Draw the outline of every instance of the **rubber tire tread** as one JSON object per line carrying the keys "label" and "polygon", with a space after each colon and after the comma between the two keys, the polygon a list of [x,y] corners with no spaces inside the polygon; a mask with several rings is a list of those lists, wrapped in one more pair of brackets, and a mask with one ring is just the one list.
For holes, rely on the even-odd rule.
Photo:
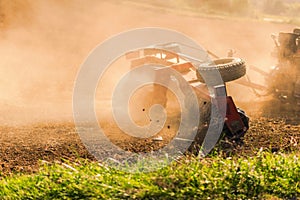
{"label": "rubber tire tread", "polygon": [[[222,58],[214,60],[213,61],[215,64],[203,67],[199,67],[197,73],[197,77],[200,82],[205,83],[205,81],[202,77],[201,74],[211,70],[218,70],[224,82],[227,82],[232,81],[238,79],[242,77],[246,74],[246,66],[244,61],[240,58],[228,57],[230,58]],[[200,71],[200,75],[199,72]]]}

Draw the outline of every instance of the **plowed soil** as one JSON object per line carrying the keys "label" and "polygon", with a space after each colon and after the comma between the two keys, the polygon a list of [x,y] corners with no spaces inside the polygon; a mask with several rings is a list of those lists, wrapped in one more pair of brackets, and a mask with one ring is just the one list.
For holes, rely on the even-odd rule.
{"label": "plowed soil", "polygon": [[[52,162],[66,160],[74,161],[79,158],[87,158],[91,160],[95,160],[91,154],[85,148],[75,130],[74,124],[70,123],[40,123],[40,124],[11,127],[0,126],[0,169],[2,173],[7,174],[13,172],[33,172],[37,170],[41,160]],[[295,125],[287,124],[284,119],[252,118],[250,124],[250,129],[245,137],[245,143],[243,147],[239,148],[239,153],[245,153],[251,156],[261,148],[274,152],[287,152],[300,150],[300,125]],[[120,138],[113,141],[132,151],[150,151],[152,146],[159,145],[150,139],[131,140]]]}

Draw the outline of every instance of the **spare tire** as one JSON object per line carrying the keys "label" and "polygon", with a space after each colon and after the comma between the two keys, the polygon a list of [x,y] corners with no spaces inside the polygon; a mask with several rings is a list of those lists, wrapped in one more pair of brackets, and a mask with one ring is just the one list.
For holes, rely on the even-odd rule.
{"label": "spare tire", "polygon": [[214,60],[213,61],[213,62],[207,65],[203,66],[203,65],[199,67],[197,73],[197,77],[199,81],[204,83],[205,81],[203,77],[201,76],[203,73],[204,77],[206,73],[218,70],[220,74],[223,81],[226,82],[232,81],[237,79],[245,75],[246,73],[246,69],[245,62],[240,58],[229,57],[227,58],[222,58]]}

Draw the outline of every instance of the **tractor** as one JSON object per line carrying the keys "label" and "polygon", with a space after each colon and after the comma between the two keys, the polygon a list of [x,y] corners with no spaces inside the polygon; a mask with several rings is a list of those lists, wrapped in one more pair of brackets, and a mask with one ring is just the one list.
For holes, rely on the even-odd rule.
{"label": "tractor", "polygon": [[273,55],[277,57],[278,62],[277,66],[272,69],[269,76],[267,78],[267,86],[269,91],[272,95],[283,103],[287,105],[289,110],[295,114],[300,111],[300,48],[300,29],[295,28],[292,33],[285,33],[281,32],[277,37],[272,35],[275,45],[275,50]]}
{"label": "tractor", "polygon": [[300,28],[296,28],[291,32],[280,32],[278,35],[272,34],[271,37],[274,41],[275,47],[271,55],[277,59],[277,65],[271,68],[270,72],[268,73],[254,66],[249,67],[250,70],[253,70],[261,74],[265,79],[265,85],[259,85],[251,81],[248,75],[236,82],[238,83],[252,88],[255,94],[259,97],[273,97],[265,105],[264,113],[275,116],[282,115],[289,117],[298,118],[300,109]]}

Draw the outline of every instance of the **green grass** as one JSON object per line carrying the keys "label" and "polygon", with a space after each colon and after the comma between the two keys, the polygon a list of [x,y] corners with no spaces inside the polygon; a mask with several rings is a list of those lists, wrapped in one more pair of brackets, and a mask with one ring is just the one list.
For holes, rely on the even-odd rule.
{"label": "green grass", "polygon": [[213,156],[200,160],[197,158],[185,158],[178,162],[154,172],[148,173],[128,173],[111,168],[107,166],[82,160],[72,164],[63,164],[43,165],[39,173],[28,175],[19,175],[3,176],[0,182],[0,199],[241,199],[290,198],[300,196],[300,164],[299,157],[295,154],[275,154],[260,152],[255,157],[241,158],[236,157],[230,158],[222,158],[217,156]]}

